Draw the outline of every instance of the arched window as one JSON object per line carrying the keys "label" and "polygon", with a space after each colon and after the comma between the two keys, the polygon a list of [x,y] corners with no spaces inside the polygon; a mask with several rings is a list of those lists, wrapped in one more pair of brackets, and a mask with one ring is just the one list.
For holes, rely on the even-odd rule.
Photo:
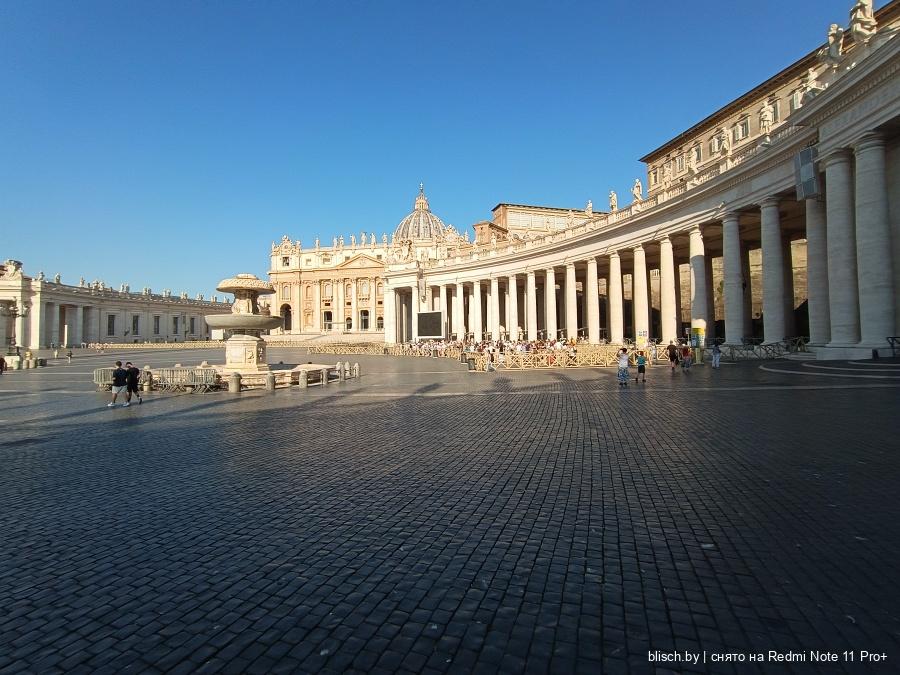
{"label": "arched window", "polygon": [[312,299],[312,287],[310,284],[306,284],[305,289],[305,299],[309,300]]}
{"label": "arched window", "polygon": [[369,282],[365,280],[364,279],[361,283],[360,289],[361,295],[366,296],[368,296],[369,292]]}
{"label": "arched window", "polygon": [[384,291],[383,284],[379,283],[377,286],[377,294],[382,296]]}
{"label": "arched window", "polygon": [[283,300],[289,300],[290,298],[290,286],[286,284],[285,283],[282,287],[282,289],[281,296]]}
{"label": "arched window", "polygon": [[352,319],[351,317],[347,317],[345,321],[345,329],[348,331],[352,330],[353,326],[352,325]]}
{"label": "arched window", "polygon": [[348,300],[352,297],[352,283],[347,283],[345,286],[345,299]]}
{"label": "arched window", "polygon": [[324,286],[324,297],[327,299],[331,299],[333,296],[333,291],[331,282],[326,282]]}

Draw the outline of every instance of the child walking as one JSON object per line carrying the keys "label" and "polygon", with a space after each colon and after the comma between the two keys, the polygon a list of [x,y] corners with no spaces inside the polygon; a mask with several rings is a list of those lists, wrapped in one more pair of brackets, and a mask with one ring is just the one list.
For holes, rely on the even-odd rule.
{"label": "child walking", "polygon": [[628,372],[629,364],[629,358],[627,352],[627,348],[622,347],[618,354],[618,374],[617,372],[618,382],[620,387],[626,386],[627,388],[629,376]]}
{"label": "child walking", "polygon": [[637,365],[637,374],[635,378],[635,381],[637,384],[639,376],[641,379],[641,383],[646,383],[646,369],[647,359],[645,355],[644,351],[639,351],[636,359]]}

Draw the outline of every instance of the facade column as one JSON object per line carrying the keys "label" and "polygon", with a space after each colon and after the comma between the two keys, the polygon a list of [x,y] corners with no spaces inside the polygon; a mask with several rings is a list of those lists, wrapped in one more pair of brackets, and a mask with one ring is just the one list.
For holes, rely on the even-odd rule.
{"label": "facade column", "polygon": [[500,295],[499,286],[499,279],[496,277],[491,277],[490,282],[490,330],[492,339],[496,340],[500,339],[500,320],[499,299]]}
{"label": "facade column", "polygon": [[[73,344],[80,346],[83,341],[84,305],[78,305],[73,308],[74,320],[72,339]],[[142,333],[145,337],[148,333],[145,328],[143,331],[142,329]]]}
{"label": "facade column", "polygon": [[471,301],[473,304],[473,337],[476,342],[483,341],[482,298],[482,285],[480,280],[473,281],[473,292]]}
{"label": "facade column", "polygon": [[527,325],[527,340],[532,341],[537,340],[537,308],[536,285],[535,271],[527,271],[526,299],[527,303],[526,313]]}
{"label": "facade column", "polygon": [[707,320],[707,284],[706,275],[705,252],[702,234],[698,225],[690,231],[689,246],[691,289],[691,329],[701,329],[705,338]]}
{"label": "facade column", "polygon": [[439,287],[439,311],[441,312],[442,334],[444,337],[448,337],[449,331],[450,318],[448,315],[448,308],[447,285],[442,283]]}
{"label": "facade column", "polygon": [[61,310],[60,303],[49,303],[51,310],[50,324],[51,334],[51,338],[49,342],[59,345],[60,343],[60,312]]}
{"label": "facade column", "polygon": [[784,298],[785,336],[796,336],[796,325],[794,311],[794,286],[792,249],[790,237],[785,237],[782,242],[784,281]]}
{"label": "facade column", "polygon": [[609,295],[610,313],[610,341],[615,344],[622,344],[624,340],[624,316],[621,261],[619,254],[615,252],[610,255]]}
{"label": "facade column", "polygon": [[[40,336],[40,330],[36,331],[33,329],[35,325],[41,326],[43,316],[39,316],[36,322],[34,315],[30,316],[31,320],[32,332],[31,336],[26,336],[26,317],[20,314],[15,317],[15,346],[26,347],[34,349],[41,347]],[[40,303],[34,302],[28,312],[42,312],[43,308]],[[23,307],[21,299],[18,305],[20,312]]]}
{"label": "facade column", "polygon": [[418,339],[418,325],[417,317],[420,305],[419,288],[418,281],[414,280],[411,286],[411,299],[409,317],[410,315],[411,333],[411,341],[416,342]]}
{"label": "facade column", "polygon": [[344,317],[344,294],[343,279],[340,278],[333,281],[333,286],[334,292],[333,296],[334,300],[333,325],[337,323],[340,332],[344,332],[345,328]]}
{"label": "facade column", "polygon": [[369,324],[368,331],[372,332],[377,330],[377,315],[378,311],[377,298],[378,278],[375,277],[369,280],[370,304],[369,314],[370,313]]}
{"label": "facade column", "polygon": [[509,339],[514,342],[519,340],[518,321],[518,303],[517,276],[514,274],[509,276],[508,281],[508,303],[509,323],[508,327]]}
{"label": "facade column", "polygon": [[855,147],[856,168],[855,179],[856,250],[858,269],[859,305],[861,346],[884,348],[887,337],[895,334],[895,300],[894,296],[891,237],[888,213],[887,186],[885,167],[885,143],[882,134],[866,133]]}
{"label": "facade column", "polygon": [[642,347],[646,346],[649,340],[649,308],[646,257],[643,246],[639,245],[633,249],[634,257],[633,276],[633,299],[635,323],[635,342]]}
{"label": "facade column", "polygon": [[676,308],[675,293],[676,293],[674,260],[672,243],[667,235],[660,242],[660,303],[662,339],[664,344],[673,341],[677,341],[678,334],[676,316]]}
{"label": "facade column", "polygon": [[598,275],[598,267],[596,257],[592,256],[587,261],[587,272],[585,288],[585,293],[587,305],[587,313],[586,313],[588,332],[588,339],[591,344],[598,344],[600,340],[600,325],[599,302]]}
{"label": "facade column", "polygon": [[358,279],[351,279],[351,324],[353,332],[360,332],[358,297]]}
{"label": "facade column", "polygon": [[555,340],[558,335],[557,321],[556,290],[555,271],[553,267],[548,267],[545,272],[545,316],[546,338]]}
{"label": "facade column", "polygon": [[575,265],[571,262],[566,264],[565,269],[565,306],[566,336],[568,339],[577,338],[577,295]]}
{"label": "facade column", "polygon": [[728,212],[723,219],[723,251],[725,334],[727,344],[736,345],[742,345],[745,337],[744,330],[744,313],[742,259],[739,220],[738,213]]}
{"label": "facade column", "polygon": [[754,333],[753,314],[753,288],[750,261],[750,252],[749,248],[745,246],[742,251],[741,261],[744,316],[744,334],[748,337],[753,337]]}
{"label": "facade column", "polygon": [[385,284],[383,299],[383,311],[384,323],[385,343],[390,344],[397,344],[397,338],[396,298],[396,293],[394,289]]}
{"label": "facade column", "polygon": [[806,218],[807,260],[807,302],[809,321],[810,345],[824,346],[830,340],[830,323],[828,301],[827,255],[826,223],[824,203],[815,198],[805,200]]}
{"label": "facade column", "polygon": [[764,343],[780,342],[786,336],[785,313],[785,284],[784,257],[777,198],[767,198],[761,202],[761,233],[762,255],[763,299]]}
{"label": "facade column", "polygon": [[457,334],[457,340],[465,340],[466,335],[465,318],[464,284],[457,281],[456,286],[454,309],[455,307],[454,318],[454,323],[453,330]]}
{"label": "facade column", "polygon": [[313,284],[313,300],[312,304],[313,318],[313,329],[317,332],[322,332],[322,317],[321,294],[321,282],[317,279]]}
{"label": "facade column", "polygon": [[831,331],[831,346],[844,346],[856,345],[859,340],[859,306],[856,246],[854,226],[853,186],[851,177],[850,156],[848,151],[841,150],[826,157],[824,161],[826,174],[826,234],[829,311]]}

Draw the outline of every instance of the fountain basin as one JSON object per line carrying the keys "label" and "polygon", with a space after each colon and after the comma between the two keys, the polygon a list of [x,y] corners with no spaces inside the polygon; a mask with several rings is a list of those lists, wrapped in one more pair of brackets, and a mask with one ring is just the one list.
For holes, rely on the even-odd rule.
{"label": "fountain basin", "polygon": [[214,314],[204,316],[209,327],[215,329],[223,329],[237,332],[248,331],[259,331],[279,327],[282,322],[281,318],[264,315],[252,314],[238,314],[231,313],[227,314]]}

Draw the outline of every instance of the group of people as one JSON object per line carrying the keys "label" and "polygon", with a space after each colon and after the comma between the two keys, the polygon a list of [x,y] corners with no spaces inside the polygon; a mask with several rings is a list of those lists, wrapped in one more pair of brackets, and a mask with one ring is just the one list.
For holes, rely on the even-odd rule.
{"label": "group of people", "polygon": [[[627,387],[629,382],[629,371],[630,359],[627,348],[624,347],[619,350],[617,358],[617,379],[620,387]],[[646,383],[646,367],[648,362],[646,353],[642,350],[637,352],[637,355],[635,359],[637,367],[637,374],[635,378],[635,383]]]}
{"label": "group of people", "polygon": [[121,361],[116,361],[114,370],[112,374],[112,399],[106,406],[111,408],[115,406],[119,394],[123,394],[125,399],[121,407],[128,407],[131,405],[132,395],[136,396],[139,404],[143,403],[139,388],[141,371],[130,362],[126,362],[123,369]]}

